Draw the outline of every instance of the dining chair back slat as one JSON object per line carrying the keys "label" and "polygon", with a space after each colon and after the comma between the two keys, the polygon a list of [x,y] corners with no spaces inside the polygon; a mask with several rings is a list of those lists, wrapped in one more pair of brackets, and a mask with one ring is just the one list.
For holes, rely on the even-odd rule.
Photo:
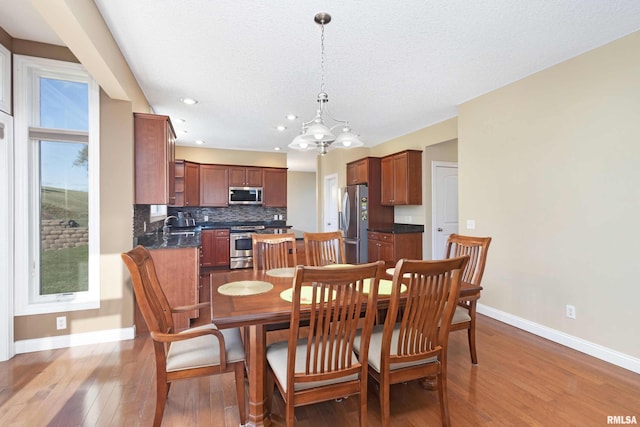
{"label": "dining chair back slat", "polygon": [[305,252],[307,264],[311,266],[325,266],[331,264],[345,264],[346,260],[344,240],[341,231],[335,231],[331,232],[325,232],[313,233],[305,232],[304,236]]}
{"label": "dining chair back slat", "polygon": [[292,267],[297,266],[296,238],[294,233],[276,234],[257,234],[252,234],[253,264],[253,270],[266,270],[279,268]]}

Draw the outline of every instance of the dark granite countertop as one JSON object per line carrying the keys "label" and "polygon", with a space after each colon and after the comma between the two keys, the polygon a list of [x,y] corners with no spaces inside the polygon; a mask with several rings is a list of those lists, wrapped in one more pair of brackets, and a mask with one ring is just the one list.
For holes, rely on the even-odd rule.
{"label": "dark granite countertop", "polygon": [[259,221],[251,222],[253,221],[231,222],[217,222],[207,221],[205,222],[197,222],[196,225],[201,227],[201,229],[221,229],[230,228],[234,226],[251,226],[249,225],[263,226],[266,228],[288,228],[285,221]]}
{"label": "dark granite countertop", "polygon": [[373,228],[369,228],[368,231],[377,232],[397,234],[412,233],[424,233],[424,225],[404,224],[394,223],[393,226],[389,227]]}
{"label": "dark granite countertop", "polygon": [[164,237],[162,232],[156,233],[150,233],[134,237],[134,246],[139,244],[149,249],[180,248],[188,248],[201,246],[201,234],[199,230],[194,231],[196,232],[181,234],[171,234]]}

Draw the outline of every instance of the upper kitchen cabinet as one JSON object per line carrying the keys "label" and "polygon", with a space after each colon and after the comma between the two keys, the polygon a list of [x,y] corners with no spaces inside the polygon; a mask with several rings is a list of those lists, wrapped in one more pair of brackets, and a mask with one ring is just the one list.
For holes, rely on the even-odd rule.
{"label": "upper kitchen cabinet", "polygon": [[229,192],[229,166],[206,164],[201,164],[199,168],[200,172],[200,206],[220,207],[224,207],[228,206]]}
{"label": "upper kitchen cabinet", "polygon": [[234,187],[263,187],[263,173],[262,168],[254,167],[243,167],[229,166],[229,186]]}
{"label": "upper kitchen cabinet", "polygon": [[422,204],[422,168],[421,151],[415,150],[407,150],[388,156],[381,158],[381,203],[384,205],[418,205]]}
{"label": "upper kitchen cabinet", "polygon": [[263,206],[268,207],[287,207],[287,169],[269,168],[263,168]]}
{"label": "upper kitchen cabinet", "polygon": [[[364,184],[369,184],[369,166],[370,160],[375,158],[364,158],[347,164],[347,185]],[[379,166],[378,167],[378,181],[379,179]],[[379,159],[377,159],[378,163],[379,164]]]}
{"label": "upper kitchen cabinet", "polygon": [[135,204],[164,205],[175,205],[175,132],[168,116],[138,113],[134,113],[135,198]]}
{"label": "upper kitchen cabinet", "polygon": [[194,207],[199,206],[200,194],[200,174],[199,165],[200,164],[182,160],[176,160],[175,167],[175,185],[176,201],[174,206],[181,207]]}

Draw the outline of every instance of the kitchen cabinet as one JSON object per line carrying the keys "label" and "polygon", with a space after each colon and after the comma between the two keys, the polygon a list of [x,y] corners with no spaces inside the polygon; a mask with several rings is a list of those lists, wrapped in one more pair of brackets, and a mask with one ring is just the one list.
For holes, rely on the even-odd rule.
{"label": "kitchen cabinet", "polygon": [[175,167],[175,186],[176,200],[174,206],[181,207],[192,207],[199,206],[200,192],[200,188],[199,184],[200,180],[199,164],[182,160],[176,160]]}
{"label": "kitchen cabinet", "polygon": [[422,233],[395,233],[374,232],[370,231],[368,234],[368,261],[372,262],[380,260],[384,260],[387,267],[394,267],[398,260],[405,258],[422,260]]}
{"label": "kitchen cabinet", "polygon": [[201,230],[201,237],[200,266],[203,267],[229,267],[230,263],[230,233],[229,229],[216,229],[214,230]]}
{"label": "kitchen cabinet", "polygon": [[175,132],[168,116],[138,113],[134,113],[134,153],[135,175],[135,203],[153,205],[175,205]]}
{"label": "kitchen cabinet", "polygon": [[[199,256],[197,246],[187,248],[167,248],[150,250],[159,281],[171,307],[196,304],[199,302]],[[199,318],[199,309],[173,315],[174,323],[177,330],[187,329],[190,325],[190,319]]]}
{"label": "kitchen cabinet", "polygon": [[263,207],[287,207],[287,169],[282,168],[263,168]]}
{"label": "kitchen cabinet", "polygon": [[205,164],[200,164],[199,168],[200,174],[200,206],[224,207],[228,206],[229,188],[229,170],[228,166]]}
{"label": "kitchen cabinet", "polygon": [[229,166],[229,187],[263,187],[263,173],[262,168],[256,167],[243,167]]}
{"label": "kitchen cabinet", "polygon": [[[369,162],[374,158],[364,158],[353,162],[348,163],[346,167],[347,169],[347,185],[364,184],[369,184]],[[380,179],[378,173],[378,180]]]}
{"label": "kitchen cabinet", "polygon": [[408,150],[381,158],[381,203],[385,205],[422,205],[422,168],[421,151],[415,150]]}

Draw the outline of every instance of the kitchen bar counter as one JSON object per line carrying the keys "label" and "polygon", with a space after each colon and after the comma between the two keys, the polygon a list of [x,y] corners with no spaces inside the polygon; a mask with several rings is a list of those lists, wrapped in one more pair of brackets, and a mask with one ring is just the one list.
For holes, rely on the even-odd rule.
{"label": "kitchen bar counter", "polygon": [[412,233],[424,233],[424,225],[404,224],[394,223],[392,227],[370,228],[369,227],[368,231],[383,233],[399,234]]}
{"label": "kitchen bar counter", "polygon": [[149,249],[178,248],[184,248],[197,247],[201,246],[201,234],[199,230],[192,233],[180,234],[170,234],[166,236],[163,235],[162,231],[155,233],[138,236],[134,237],[134,247],[139,244]]}

